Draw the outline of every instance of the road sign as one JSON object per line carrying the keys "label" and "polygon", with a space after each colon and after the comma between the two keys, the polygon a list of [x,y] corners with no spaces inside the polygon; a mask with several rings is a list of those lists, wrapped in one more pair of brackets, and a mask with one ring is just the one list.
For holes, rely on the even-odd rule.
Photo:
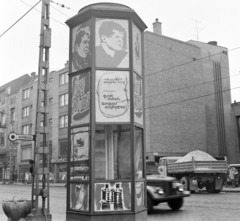
{"label": "road sign", "polygon": [[29,135],[23,134],[25,135],[18,134],[11,132],[13,133],[10,133],[8,137],[10,141],[22,140],[27,141],[31,141],[35,140],[36,135]]}

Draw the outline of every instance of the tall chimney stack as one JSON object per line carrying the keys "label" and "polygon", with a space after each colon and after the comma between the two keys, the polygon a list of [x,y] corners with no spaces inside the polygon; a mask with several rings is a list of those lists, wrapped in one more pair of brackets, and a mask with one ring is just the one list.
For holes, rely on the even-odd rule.
{"label": "tall chimney stack", "polygon": [[160,35],[162,35],[162,23],[158,21],[158,18],[156,18],[156,20],[153,24],[153,33]]}

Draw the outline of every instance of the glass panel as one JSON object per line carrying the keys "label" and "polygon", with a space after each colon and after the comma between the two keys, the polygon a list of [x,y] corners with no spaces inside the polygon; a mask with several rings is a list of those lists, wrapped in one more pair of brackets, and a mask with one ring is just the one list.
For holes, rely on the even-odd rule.
{"label": "glass panel", "polygon": [[142,58],[141,41],[141,33],[139,29],[133,23],[133,62],[134,72],[135,70],[138,74],[142,75]]}
{"label": "glass panel", "polygon": [[143,93],[142,80],[138,75],[134,73],[134,121],[139,124],[142,125],[143,125]]}
{"label": "glass panel", "polygon": [[139,128],[135,127],[135,175],[137,179],[141,179],[143,176],[143,132],[141,128]]}
{"label": "glass panel", "polygon": [[135,197],[136,202],[136,206],[137,210],[144,208],[144,201],[145,193],[144,186],[144,182],[136,182],[135,186],[136,194],[136,199]]}
{"label": "glass panel", "polygon": [[84,69],[85,68],[90,66],[91,62],[91,54],[90,33],[90,20],[89,20],[85,22],[74,28],[73,27],[72,34],[72,72]]}
{"label": "glass panel", "polygon": [[109,183],[97,183],[95,184],[94,197],[94,210],[97,211],[113,211],[126,210],[130,210],[131,208],[131,186],[130,182],[125,183],[119,182],[113,182]]}
{"label": "glass panel", "polygon": [[128,20],[112,19],[102,19],[98,18],[100,19],[96,19],[95,31],[96,47],[95,52],[96,50],[96,66],[99,67],[126,68],[130,67],[129,66],[129,53],[128,30]]}
{"label": "glass panel", "polygon": [[95,83],[96,87],[96,116],[96,122],[110,122],[108,123],[117,122],[130,122],[130,109],[129,76],[129,72],[125,71],[96,71],[96,79]]}
{"label": "glass panel", "polygon": [[89,123],[90,119],[90,72],[86,72],[71,78],[72,91],[71,96],[71,124],[71,126],[85,123]]}
{"label": "glass panel", "polygon": [[72,129],[71,138],[71,156],[70,179],[73,180],[88,180],[89,178],[89,127],[83,127],[79,128],[76,128]]}
{"label": "glass panel", "polygon": [[112,125],[110,126],[96,126],[95,143],[95,178],[98,179],[110,180],[113,179],[131,179],[130,142],[130,125]]}
{"label": "glass panel", "polygon": [[85,183],[71,183],[70,186],[70,209],[80,211],[89,211],[89,184]]}

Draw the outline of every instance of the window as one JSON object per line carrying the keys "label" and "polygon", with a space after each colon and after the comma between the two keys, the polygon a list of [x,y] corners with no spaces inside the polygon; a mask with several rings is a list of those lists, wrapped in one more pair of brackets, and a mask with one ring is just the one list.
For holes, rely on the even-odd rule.
{"label": "window", "polygon": [[68,105],[68,93],[61,95],[60,96],[60,106],[63,106]]}
{"label": "window", "polygon": [[52,123],[52,118],[49,118],[49,123]]}
{"label": "window", "polygon": [[60,117],[59,127],[62,128],[68,127],[68,115],[65,115]]}
{"label": "window", "polygon": [[41,106],[44,106],[44,101],[42,101],[41,104]]}
{"label": "window", "polygon": [[29,106],[24,108],[23,109],[23,117],[25,117],[29,116]]}
{"label": "window", "polygon": [[53,80],[53,78],[49,78],[49,82],[52,82]]}
{"label": "window", "polygon": [[60,85],[63,85],[68,83],[68,73],[63,73],[65,74],[61,74],[60,77]]}
{"label": "window", "polygon": [[11,120],[13,123],[16,119],[16,115],[15,108],[11,108]]}
{"label": "window", "polygon": [[29,88],[24,90],[23,91],[23,99],[25,99],[29,98],[30,94],[30,92]]}
{"label": "window", "polygon": [[41,127],[45,126],[44,125],[44,121],[41,121],[40,124]]}
{"label": "window", "polygon": [[29,134],[30,129],[30,125],[26,125],[22,127],[22,133],[25,134]]}
{"label": "window", "polygon": [[67,140],[61,140],[59,141],[60,147],[59,151],[61,152],[59,152],[60,156],[66,156],[67,155],[68,145]]}
{"label": "window", "polygon": [[5,145],[5,133],[0,133],[0,147],[4,147]]}
{"label": "window", "polygon": [[1,128],[5,128],[7,124],[7,115],[5,113],[1,112],[0,113],[0,126]]}
{"label": "window", "polygon": [[30,146],[26,146],[28,147],[22,147],[21,156],[21,160],[27,160],[32,159],[32,147]]}
{"label": "window", "polygon": [[53,97],[51,97],[50,99],[49,97],[49,102],[52,102],[53,101]]}

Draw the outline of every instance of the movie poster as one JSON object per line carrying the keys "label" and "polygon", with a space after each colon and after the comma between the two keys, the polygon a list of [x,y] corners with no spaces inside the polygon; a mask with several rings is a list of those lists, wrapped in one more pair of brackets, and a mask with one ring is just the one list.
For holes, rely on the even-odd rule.
{"label": "movie poster", "polygon": [[91,64],[91,50],[90,45],[91,47],[90,40],[91,31],[90,24],[90,20],[88,20],[88,21],[81,24],[74,28],[73,27],[72,34],[72,64],[71,62],[72,68],[72,72],[78,71],[90,66]]}
{"label": "movie poster", "polygon": [[134,73],[134,121],[139,124],[142,125],[143,125],[143,95],[142,80],[138,75]]}
{"label": "movie poster", "polygon": [[72,93],[71,104],[72,102],[71,109],[71,126],[82,124],[91,122],[90,121],[90,73],[86,72],[73,77],[71,82],[72,86]]}
{"label": "movie poster", "polygon": [[119,122],[130,122],[130,103],[129,80],[129,72],[125,71],[96,71],[96,100],[95,98],[96,106],[96,122],[106,122],[110,123]]}
{"label": "movie poster", "polygon": [[96,46],[95,50],[96,58],[96,67],[121,68],[129,68],[129,45],[128,21],[120,19],[103,19],[97,18],[95,26],[96,27],[95,32]]}
{"label": "movie poster", "polygon": [[133,24],[133,65],[134,71],[140,75],[142,75],[142,57],[141,40],[141,33],[139,29],[138,29],[134,23]]}
{"label": "movie poster", "polygon": [[82,180],[88,180],[89,178],[89,131],[89,127],[83,127],[79,128],[75,128],[71,130],[71,159],[70,166],[71,164],[70,171],[70,179],[73,180],[77,180],[75,179]]}
{"label": "movie poster", "polygon": [[117,211],[130,210],[131,208],[131,183],[127,182],[123,183],[123,182],[116,182],[111,183],[96,183],[95,185],[94,200],[94,211]]}
{"label": "movie poster", "polygon": [[80,211],[89,211],[89,184],[87,183],[71,183],[70,186],[70,209]]}

